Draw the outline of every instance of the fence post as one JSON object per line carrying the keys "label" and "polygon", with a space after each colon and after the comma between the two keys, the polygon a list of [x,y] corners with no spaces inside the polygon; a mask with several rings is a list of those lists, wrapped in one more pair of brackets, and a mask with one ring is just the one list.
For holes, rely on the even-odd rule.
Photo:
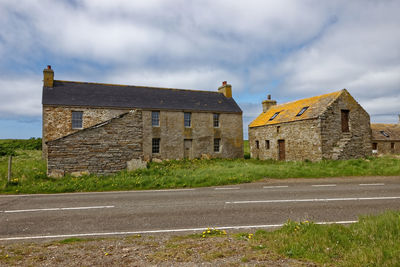
{"label": "fence post", "polygon": [[9,158],[8,167],[8,183],[12,182],[11,181],[12,171],[12,157],[10,154]]}

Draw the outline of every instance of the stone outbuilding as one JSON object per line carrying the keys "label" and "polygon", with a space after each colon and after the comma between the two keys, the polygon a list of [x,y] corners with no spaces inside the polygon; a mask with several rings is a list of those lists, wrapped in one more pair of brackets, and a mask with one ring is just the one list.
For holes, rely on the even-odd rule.
{"label": "stone outbuilding", "polygon": [[52,176],[61,176],[67,173],[80,174],[89,173],[106,174],[140,166],[144,162],[155,160],[194,158],[243,158],[243,134],[242,111],[232,97],[232,87],[225,82],[215,91],[205,91],[95,83],[54,80],[54,73],[50,66],[44,70],[43,103],[43,155],[48,164],[48,174]]}
{"label": "stone outbuilding", "polygon": [[399,117],[399,124],[393,124],[375,123],[371,124],[372,134],[372,154],[400,154],[400,114]]}
{"label": "stone outbuilding", "polygon": [[369,115],[345,89],[340,91],[277,105],[276,101],[271,100],[270,96],[262,103],[263,111],[249,126],[249,135],[250,153],[252,158],[299,161],[303,160],[342,159],[357,158],[371,155],[371,138],[370,119]]}

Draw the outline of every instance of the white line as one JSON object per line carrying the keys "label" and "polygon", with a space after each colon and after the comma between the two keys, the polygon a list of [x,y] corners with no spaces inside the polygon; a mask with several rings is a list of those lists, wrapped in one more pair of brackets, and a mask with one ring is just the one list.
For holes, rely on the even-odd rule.
{"label": "white line", "polygon": [[340,201],[351,201],[372,200],[387,200],[400,199],[400,195],[395,197],[375,197],[355,198],[336,198],[316,199],[296,199],[270,200],[266,200],[246,201],[242,201],[224,202],[227,204],[241,204],[262,203],[278,203],[299,202],[319,202]]}
{"label": "white line", "polygon": [[319,185],[310,185],[313,187],[334,187],[337,185],[335,184],[323,184]]}
{"label": "white line", "polygon": [[[116,232],[94,233],[72,234],[54,235],[32,236],[16,237],[0,238],[0,241],[23,240],[34,239],[63,238],[76,237],[104,236],[117,235],[125,235],[144,234],[165,233],[184,232],[203,231],[209,229],[209,228],[204,227],[202,228],[173,229],[158,230],[136,231]],[[214,228],[222,230],[237,229],[241,229],[264,228],[276,228],[281,227],[285,224],[271,224],[269,225],[259,225],[237,226],[229,226],[216,227]],[[330,224],[350,224],[358,222],[356,221],[338,221],[336,222],[318,222],[314,223],[323,225]]]}
{"label": "white line", "polygon": [[94,192],[79,192],[63,193],[43,194],[25,194],[5,195],[0,195],[0,198],[21,197],[27,197],[46,196],[55,196],[76,195],[81,195],[102,194],[109,194],[130,193],[144,193],[165,192],[172,192],[189,191],[193,191],[197,189],[191,188],[189,189],[170,189],[150,190],[140,190],[120,191],[114,191]]}
{"label": "white line", "polygon": [[290,186],[263,186],[264,189],[268,189],[283,188],[287,188]]}
{"label": "white line", "polygon": [[17,213],[28,212],[47,211],[53,211],[72,210],[81,210],[94,209],[113,208],[116,206],[92,206],[90,207],[75,207],[57,208],[53,208],[35,209],[15,210],[10,210],[0,211],[0,213]]}
{"label": "white line", "polygon": [[214,190],[240,190],[240,187],[223,187],[221,188],[214,188]]}
{"label": "white line", "polygon": [[383,186],[386,184],[382,183],[374,183],[370,184],[358,184],[361,186]]}

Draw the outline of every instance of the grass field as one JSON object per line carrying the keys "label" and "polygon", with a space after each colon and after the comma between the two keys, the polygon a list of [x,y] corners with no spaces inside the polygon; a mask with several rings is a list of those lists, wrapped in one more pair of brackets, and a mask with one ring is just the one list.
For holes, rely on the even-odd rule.
{"label": "grass field", "polygon": [[7,156],[0,157],[0,193],[47,193],[93,191],[131,190],[196,187],[211,186],[252,182],[263,178],[332,177],[355,176],[383,176],[400,175],[400,157],[373,157],[366,159],[357,159],[342,161],[298,162],[263,161],[254,159],[242,159],[224,160],[220,159],[200,160],[165,161],[161,163],[149,163],[148,168],[131,172],[123,171],[111,176],[100,176],[90,175],[77,178],[68,176],[59,179],[47,178],[46,173],[46,164],[41,158],[41,151],[35,150],[17,150],[18,155],[13,158],[13,178],[12,183],[7,183],[7,170],[8,160]]}
{"label": "grass field", "polygon": [[208,263],[212,265],[235,266],[247,264],[253,266],[391,266],[399,266],[400,260],[400,212],[387,211],[383,214],[376,216],[364,216],[359,218],[359,222],[348,226],[338,225],[317,225],[311,222],[297,222],[289,221],[280,229],[273,231],[260,230],[255,232],[231,233],[212,228],[208,231],[184,236],[158,236],[137,235],[120,238],[69,238],[64,240],[47,242],[0,244],[0,265],[11,266],[33,266],[37,265],[50,266],[71,266],[80,265],[84,266],[113,265],[123,266],[132,265],[138,266],[155,265],[170,266],[181,265],[185,263],[189,266]]}

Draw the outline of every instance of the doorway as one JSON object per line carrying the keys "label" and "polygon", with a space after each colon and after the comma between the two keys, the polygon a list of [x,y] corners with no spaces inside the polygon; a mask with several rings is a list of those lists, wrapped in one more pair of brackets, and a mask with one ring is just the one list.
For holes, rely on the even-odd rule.
{"label": "doorway", "polygon": [[285,159],[285,140],[278,140],[278,159],[284,161]]}
{"label": "doorway", "polygon": [[192,157],[192,139],[184,139],[184,158],[187,159],[191,159]]}

